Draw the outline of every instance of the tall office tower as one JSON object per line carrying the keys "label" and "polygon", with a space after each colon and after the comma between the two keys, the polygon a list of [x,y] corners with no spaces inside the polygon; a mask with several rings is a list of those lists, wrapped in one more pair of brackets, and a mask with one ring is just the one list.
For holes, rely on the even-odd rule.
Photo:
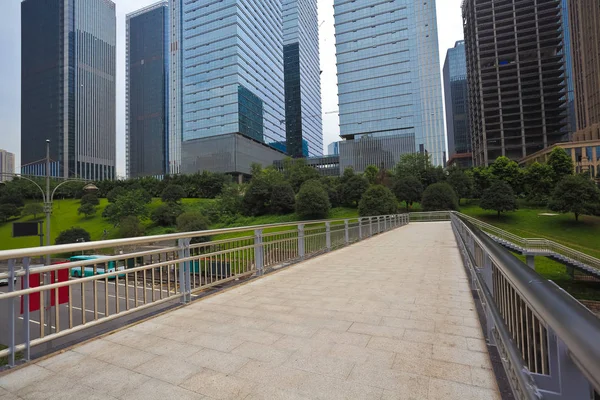
{"label": "tall office tower", "polygon": [[182,130],[182,99],[181,95],[182,87],[182,71],[181,67],[182,63],[181,54],[182,16],[182,0],[169,0],[170,22],[170,27],[169,31],[170,39],[170,50],[169,57],[168,78],[169,98],[168,102],[169,108],[168,118],[169,122],[168,137],[168,174],[179,174],[181,171],[181,152]]}
{"label": "tall office tower", "polygon": [[169,24],[168,2],[162,1],[127,15],[126,20],[126,139],[127,149],[126,164],[128,177],[151,176],[162,176],[169,173],[168,158],[168,134],[169,124],[168,120],[169,106],[168,80],[169,46],[170,39],[168,30]]}
{"label": "tall office tower", "polygon": [[245,174],[250,173],[250,166],[254,161],[266,165],[282,157],[281,148],[285,140],[282,10],[281,0],[230,0],[222,2],[209,2],[197,0],[182,2],[181,32],[182,110],[182,172],[187,173],[204,170]]}
{"label": "tall office tower", "polygon": [[565,59],[566,91],[567,91],[567,110],[568,114],[567,123],[568,124],[567,128],[568,136],[564,139],[568,139],[572,137],[572,133],[577,130],[577,123],[575,107],[574,75],[572,51],[573,47],[573,43],[570,30],[569,3],[573,2],[573,0],[561,0],[562,16],[563,45],[564,47],[563,52]]}
{"label": "tall office tower", "polygon": [[[360,1],[334,0],[340,125],[340,135],[347,139],[359,140],[363,137],[401,136],[409,143],[414,151],[427,151],[435,165],[443,165],[445,157],[444,123],[435,1],[418,1],[408,0],[380,1],[368,0]],[[394,153],[393,159],[396,163],[400,155]],[[399,144],[393,148],[402,149],[407,147]],[[341,146],[340,157],[344,157]]]}
{"label": "tall office tower", "polygon": [[534,2],[479,0],[466,0],[463,4],[464,33],[466,45],[471,127],[473,138],[473,161],[475,165],[488,165],[501,155],[517,160],[562,140],[569,132],[567,98],[567,80],[565,70],[564,39],[562,33],[562,0],[538,0]]}
{"label": "tall office tower", "polygon": [[4,182],[8,181],[12,179],[11,175],[15,173],[15,158],[14,154],[5,150],[0,149],[0,182]]}
{"label": "tall office tower", "polygon": [[444,91],[446,110],[446,125],[449,161],[455,162],[458,165],[467,167],[472,165],[471,140],[468,110],[468,94],[466,60],[464,41],[457,41],[454,48],[448,49],[443,69],[444,81]]}
{"label": "tall office tower", "polygon": [[577,130],[581,130],[600,123],[600,3],[596,0],[578,0],[576,1],[569,1],[570,21],[574,70],[574,76],[576,100]]}
{"label": "tall office tower", "polygon": [[283,0],[283,42],[284,64],[285,104],[286,152],[293,157],[310,157],[323,155],[323,141],[321,103],[320,76],[317,0]]}
{"label": "tall office tower", "polygon": [[22,172],[28,174],[45,175],[46,139],[50,139],[51,176],[80,177],[86,179],[113,179],[115,175],[116,143],[115,83],[116,69],[116,27],[115,4],[109,0],[24,0],[21,4],[21,142]]}

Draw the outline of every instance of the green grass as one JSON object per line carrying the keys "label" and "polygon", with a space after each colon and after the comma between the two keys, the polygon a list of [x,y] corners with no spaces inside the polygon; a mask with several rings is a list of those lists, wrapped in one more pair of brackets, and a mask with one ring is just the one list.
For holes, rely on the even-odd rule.
{"label": "green grass", "polygon": [[504,213],[498,219],[495,212],[484,210],[474,203],[461,206],[461,212],[493,225],[524,238],[545,238],[575,249],[600,259],[600,217],[588,216],[580,216],[580,221],[575,221],[573,214],[561,214],[554,216],[545,216],[539,214],[552,212],[545,209],[522,207],[514,212]]}
{"label": "green grass", "polygon": [[[10,356],[6,356],[4,357],[0,357],[0,367],[4,367],[4,366],[8,365],[8,357]],[[22,352],[18,352],[16,353],[15,354],[15,361],[21,360],[23,358],[23,354]],[[0,345],[0,350],[3,350],[8,348],[8,346],[1,344]]]}

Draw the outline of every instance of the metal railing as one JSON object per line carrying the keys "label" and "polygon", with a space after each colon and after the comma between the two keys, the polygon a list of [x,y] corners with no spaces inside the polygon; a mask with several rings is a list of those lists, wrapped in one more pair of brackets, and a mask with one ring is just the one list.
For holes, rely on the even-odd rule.
{"label": "metal railing", "polygon": [[[31,347],[135,313],[143,312],[168,303],[189,302],[195,293],[231,281],[262,274],[271,269],[290,264],[361,240],[409,223],[407,214],[334,220],[286,223],[93,242],[0,251],[0,263],[8,263],[8,273],[0,273],[0,279],[8,279],[8,290],[0,289],[0,306],[8,312],[0,317],[8,330],[7,349],[0,350],[0,357],[9,356],[9,365],[14,365],[17,352],[23,351],[25,360],[30,360]],[[50,265],[34,264],[36,257],[43,257],[49,254],[54,255],[54,260],[68,260]],[[86,259],[69,257],[81,253],[94,254]]]}
{"label": "metal railing", "polygon": [[600,393],[600,320],[568,294],[552,282],[542,278],[471,222],[471,218],[457,213],[451,213],[452,226],[470,277],[472,289],[477,291],[483,307],[489,344],[497,346],[516,399],[558,398],[567,399],[593,399],[593,389]]}

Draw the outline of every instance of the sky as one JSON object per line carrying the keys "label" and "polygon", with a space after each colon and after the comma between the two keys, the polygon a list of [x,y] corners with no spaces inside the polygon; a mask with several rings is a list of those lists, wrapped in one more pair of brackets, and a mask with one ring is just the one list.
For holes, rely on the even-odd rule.
{"label": "sky", "polygon": [[[16,154],[16,168],[20,166],[20,0],[1,0],[0,13],[0,147]],[[333,0],[317,0],[319,7],[321,70],[321,84],[323,112],[323,127],[325,152],[329,143],[339,140],[339,122],[337,113],[337,80],[336,75]],[[116,4],[117,20],[117,116],[117,174],[123,177],[125,170],[125,15],[156,2],[156,0],[114,0]],[[460,7],[462,0],[437,0],[437,11],[440,63],[443,64],[447,49],[453,47],[455,42],[463,38],[461,11]]]}

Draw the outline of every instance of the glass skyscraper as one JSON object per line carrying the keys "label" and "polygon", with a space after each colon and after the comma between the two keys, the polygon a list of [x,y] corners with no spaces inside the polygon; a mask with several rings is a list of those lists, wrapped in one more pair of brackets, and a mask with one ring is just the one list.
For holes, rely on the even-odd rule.
{"label": "glass skyscraper", "polygon": [[167,2],[163,1],[127,15],[126,26],[126,140],[127,147],[126,162],[128,177],[151,176],[162,176],[168,172],[168,111],[168,77],[167,73],[169,50],[169,15]]}
{"label": "glass skyscraper", "polygon": [[[319,156],[323,154],[323,145],[320,76],[317,0],[283,0],[283,42],[285,89],[285,123],[287,142],[287,153],[293,157],[308,157]],[[307,146],[302,145],[307,142]]]}
{"label": "glass skyscraper", "polygon": [[[285,139],[282,9],[281,0],[234,0],[210,2],[197,0],[180,2],[180,39],[177,43],[181,49],[181,133],[183,154],[189,141],[229,134],[240,134],[251,140],[277,148]],[[195,165],[196,169],[209,169],[210,165]]]}
{"label": "glass skyscraper", "polygon": [[[468,97],[467,74],[465,47],[464,41],[457,41],[455,47],[448,50],[443,68],[444,80],[444,90],[446,110],[446,122],[448,145],[448,155],[451,160],[456,154],[471,155],[471,144],[470,127],[468,113]],[[473,164],[468,161],[467,164]]]}
{"label": "glass skyscraper", "polygon": [[45,174],[46,139],[51,140],[51,176],[78,177],[88,179],[111,179],[115,178],[116,140],[115,87],[116,65],[116,27],[115,4],[109,0],[26,0],[21,3],[21,142],[22,170],[24,174]]}
{"label": "glass skyscraper", "polygon": [[398,136],[414,138],[414,151],[427,151],[435,165],[443,165],[445,158],[444,124],[435,1],[416,2],[412,0],[376,1],[372,0],[358,1],[334,0],[340,122],[340,133],[343,138],[356,140],[366,135],[373,137],[384,136]]}

